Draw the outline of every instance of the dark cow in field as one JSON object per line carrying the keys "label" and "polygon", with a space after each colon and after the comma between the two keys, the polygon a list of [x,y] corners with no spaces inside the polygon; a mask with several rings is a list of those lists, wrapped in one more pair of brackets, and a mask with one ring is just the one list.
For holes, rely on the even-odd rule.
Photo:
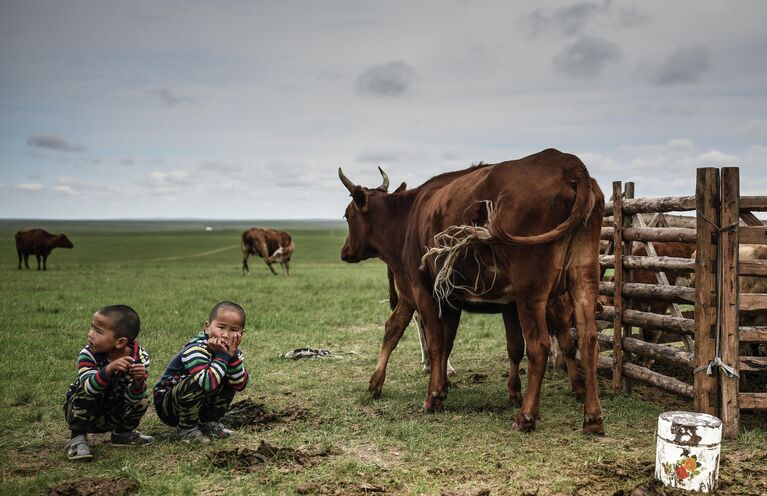
{"label": "dark cow in field", "polygon": [[42,257],[43,266],[43,270],[47,270],[47,259],[53,249],[58,247],[71,249],[74,246],[65,234],[53,235],[42,229],[19,230],[15,235],[16,247],[18,258],[18,269],[22,269],[22,258],[27,269],[30,269],[28,261],[30,255],[35,255],[37,263],[37,270],[40,270],[40,263]]}
{"label": "dark cow in field", "polygon": [[525,344],[529,362],[528,386],[513,428],[524,431],[533,430],[539,414],[541,386],[550,346],[546,317],[548,299],[564,293],[572,302],[585,381],[583,430],[588,433],[604,433],[603,413],[598,394],[596,371],[598,355],[595,315],[599,278],[599,239],[604,206],[603,194],[578,157],[550,149],[522,159],[495,164],[481,164],[462,171],[438,175],[417,188],[388,194],[388,177],[379,188],[371,189],[353,184],[339,168],[339,176],[353,198],[346,211],[349,234],[342,250],[342,260],[352,263],[375,257],[381,258],[392,270],[402,300],[422,316],[429,348],[430,380],[424,407],[428,411],[440,410],[447,393],[447,362],[463,310],[502,313],[509,327],[520,326],[510,338]]}
{"label": "dark cow in field", "polygon": [[249,273],[248,258],[251,255],[257,255],[264,259],[272,274],[277,275],[271,264],[275,263],[280,263],[286,275],[289,275],[289,266],[294,250],[294,245],[291,235],[286,232],[265,228],[256,228],[254,227],[243,232],[241,236],[241,243],[243,256],[242,265],[242,275]]}

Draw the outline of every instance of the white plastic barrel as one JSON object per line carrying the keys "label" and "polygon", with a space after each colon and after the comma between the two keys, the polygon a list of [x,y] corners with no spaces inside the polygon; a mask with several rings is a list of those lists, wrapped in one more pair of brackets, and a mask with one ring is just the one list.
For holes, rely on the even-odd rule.
{"label": "white plastic barrel", "polygon": [[700,413],[680,411],[672,411],[661,414],[658,420],[655,476],[667,486],[703,492],[709,492],[715,489],[718,477],[722,428],[722,423],[717,417]]}

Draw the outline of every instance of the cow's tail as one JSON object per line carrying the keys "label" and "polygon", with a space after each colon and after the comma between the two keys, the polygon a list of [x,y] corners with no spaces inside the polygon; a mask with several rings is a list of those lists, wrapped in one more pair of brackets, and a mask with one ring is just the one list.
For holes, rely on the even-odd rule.
{"label": "cow's tail", "polygon": [[399,299],[394,278],[394,275],[391,269],[387,265],[387,271],[389,286],[389,299],[390,309],[394,310],[398,303],[398,299]]}
{"label": "cow's tail", "polygon": [[[551,230],[541,234],[526,236],[517,236],[509,234],[501,226],[501,215],[495,215],[488,219],[488,231],[493,238],[504,243],[522,245],[534,245],[548,243],[559,239],[588,217],[595,205],[595,199],[591,189],[591,180],[585,165],[579,163],[574,176],[570,181],[576,191],[575,199],[570,214],[567,219]],[[500,206],[496,205],[496,209],[501,210]]]}

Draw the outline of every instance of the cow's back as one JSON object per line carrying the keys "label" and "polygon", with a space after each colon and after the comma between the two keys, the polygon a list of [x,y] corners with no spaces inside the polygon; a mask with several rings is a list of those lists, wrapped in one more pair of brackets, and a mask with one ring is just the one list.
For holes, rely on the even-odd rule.
{"label": "cow's back", "polygon": [[42,229],[27,229],[18,231],[15,236],[17,250],[20,250],[24,252],[32,252],[45,245],[46,241],[54,236]]}
{"label": "cow's back", "polygon": [[[572,182],[584,175],[585,166],[576,156],[549,149],[524,158],[495,164],[483,164],[466,170],[435,177],[414,191],[418,197],[414,206],[417,212],[411,219],[410,228],[419,231],[419,241],[422,246],[429,246],[435,235],[450,226],[463,225],[484,225],[488,222],[489,207],[497,213],[503,212],[503,217],[499,221],[503,230],[518,236],[528,236],[542,233],[554,228],[567,218],[573,207],[577,191]],[[591,189],[591,181],[577,186]]]}

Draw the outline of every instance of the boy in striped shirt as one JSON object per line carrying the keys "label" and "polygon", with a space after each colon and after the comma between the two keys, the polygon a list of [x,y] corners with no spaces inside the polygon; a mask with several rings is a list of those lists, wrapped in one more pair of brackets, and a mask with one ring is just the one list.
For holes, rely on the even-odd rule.
{"label": "boy in striped shirt", "polygon": [[214,306],[202,331],[183,347],[181,351],[172,359],[161,378],[154,388],[154,404],[158,417],[165,423],[176,428],[175,440],[209,443],[210,438],[226,438],[232,435],[232,431],[224,427],[219,421],[229,407],[236,393],[243,390],[247,384],[249,376],[242,362],[242,354],[239,347],[245,324],[245,312],[237,303],[223,301]]}
{"label": "boy in striped shirt", "polygon": [[65,418],[71,431],[71,438],[66,446],[68,458],[74,460],[90,460],[93,456],[87,444],[87,433],[112,432],[111,441],[114,446],[148,445],[154,439],[135,430],[149,405],[146,381],[149,362],[149,356],[136,340],[140,330],[140,318],[133,308],[125,305],[114,305],[102,308],[93,315],[88,335],[88,344],[78,355],[78,377],[67,392],[64,407]]}

